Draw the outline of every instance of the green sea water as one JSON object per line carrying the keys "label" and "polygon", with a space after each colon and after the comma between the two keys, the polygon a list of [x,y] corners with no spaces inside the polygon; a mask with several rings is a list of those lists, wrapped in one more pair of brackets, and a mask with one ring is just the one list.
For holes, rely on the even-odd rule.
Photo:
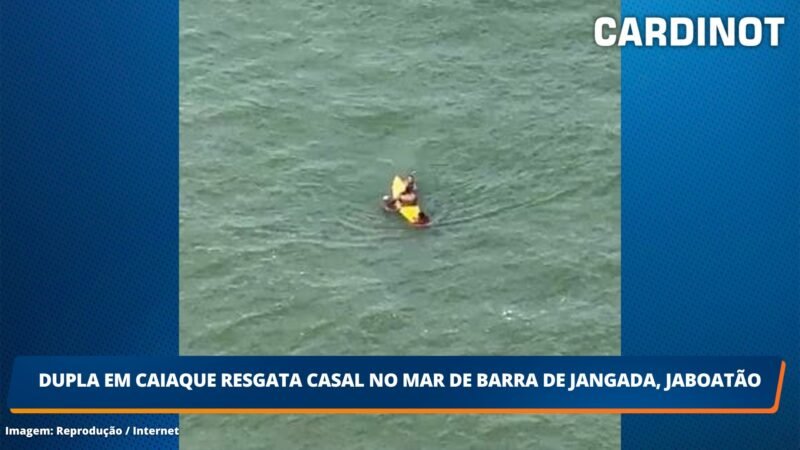
{"label": "green sea water", "polygon": [[[620,52],[596,46],[592,36],[595,17],[618,14],[620,3],[567,0],[314,1],[186,0],[180,3],[181,258],[180,350],[185,355],[607,355],[620,353]],[[619,416],[231,416],[182,416],[181,447],[188,449],[306,449],[515,448],[590,449],[619,447]],[[427,230],[414,230],[378,206],[394,174],[416,170],[423,206],[435,223]]]}

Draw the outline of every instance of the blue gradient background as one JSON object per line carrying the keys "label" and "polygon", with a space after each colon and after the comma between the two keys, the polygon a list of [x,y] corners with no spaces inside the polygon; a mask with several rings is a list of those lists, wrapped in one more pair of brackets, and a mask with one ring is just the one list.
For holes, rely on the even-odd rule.
{"label": "blue gradient background", "polygon": [[622,355],[777,355],[787,360],[787,371],[780,411],[769,416],[623,416],[622,443],[625,449],[800,449],[800,420],[798,378],[800,363],[800,116],[800,2],[795,0],[743,1],[622,0],[622,16],[786,16],[779,48],[763,44],[755,48],[623,48],[622,60]]}
{"label": "blue gradient background", "polygon": [[[33,0],[1,2],[0,9],[0,264],[0,374],[3,426],[32,427],[71,426],[178,426],[178,416],[11,416],[5,407],[12,360],[17,355],[177,355],[178,349],[178,1],[93,1]],[[27,448],[177,448],[177,437],[40,439],[11,438],[0,435],[2,449]]]}

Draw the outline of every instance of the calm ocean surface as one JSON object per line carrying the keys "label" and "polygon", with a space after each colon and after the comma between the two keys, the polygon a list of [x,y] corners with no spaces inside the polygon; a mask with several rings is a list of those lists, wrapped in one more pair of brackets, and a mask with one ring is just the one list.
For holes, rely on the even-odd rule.
{"label": "calm ocean surface", "polygon": [[[590,5],[583,1],[265,1],[181,0],[180,68],[181,82],[181,274],[180,339],[182,355],[360,354],[417,355],[597,355],[620,353],[620,51],[595,47],[592,35],[596,16],[618,14],[619,2]],[[182,416],[181,446],[187,449],[300,449],[515,448],[590,449],[619,447],[619,416]],[[416,169],[424,208],[434,220],[433,228],[416,231],[378,207],[393,175]]]}

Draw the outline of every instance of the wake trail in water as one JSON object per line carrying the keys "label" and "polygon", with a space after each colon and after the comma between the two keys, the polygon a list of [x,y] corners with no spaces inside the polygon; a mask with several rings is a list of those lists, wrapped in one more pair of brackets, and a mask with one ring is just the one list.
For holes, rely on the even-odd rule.
{"label": "wake trail in water", "polygon": [[502,214],[518,209],[522,208],[539,206],[555,200],[578,190],[576,187],[572,189],[559,191],[542,198],[536,198],[528,200],[520,201],[503,205],[478,213],[466,216],[443,220],[438,221],[434,219],[433,225],[437,227],[447,227],[467,223],[485,220],[494,217],[502,216]]}

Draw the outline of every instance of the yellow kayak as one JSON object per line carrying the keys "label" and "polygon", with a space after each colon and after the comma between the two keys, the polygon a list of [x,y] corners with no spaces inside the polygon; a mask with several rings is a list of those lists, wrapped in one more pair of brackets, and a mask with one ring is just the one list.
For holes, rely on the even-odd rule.
{"label": "yellow kayak", "polygon": [[[406,221],[415,226],[426,226],[429,224],[429,220],[426,215],[422,213],[421,208],[417,205],[402,206],[398,200],[392,205],[385,205],[386,210],[395,211],[401,215]],[[392,182],[391,189],[391,198],[397,198],[406,190],[406,182],[399,176],[395,176]]]}

